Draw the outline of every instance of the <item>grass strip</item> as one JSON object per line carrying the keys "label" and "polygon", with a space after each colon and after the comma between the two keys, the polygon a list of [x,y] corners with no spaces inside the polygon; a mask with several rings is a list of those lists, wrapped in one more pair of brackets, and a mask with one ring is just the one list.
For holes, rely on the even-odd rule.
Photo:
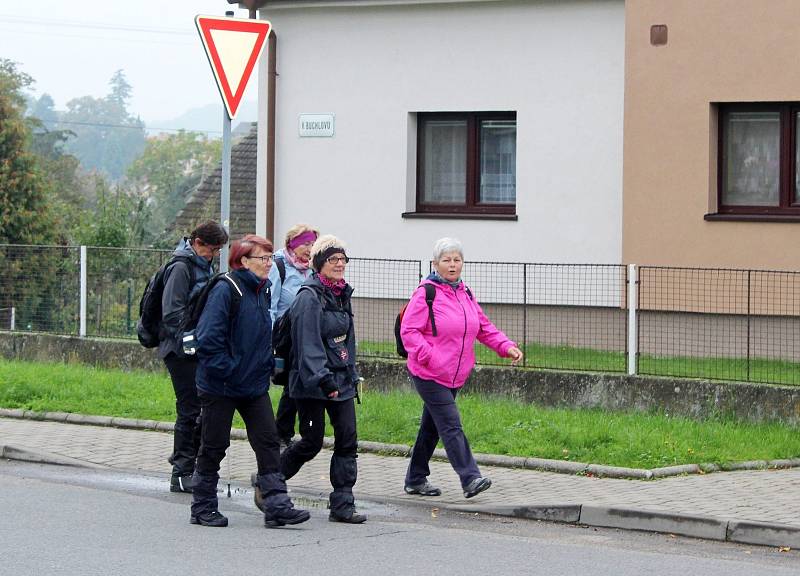
{"label": "grass strip", "polygon": [[[587,410],[550,409],[506,399],[462,393],[458,400],[466,433],[475,452],[556,459],[638,468],[649,468],[692,463],[718,463],[800,457],[800,435],[797,428],[776,423],[762,424],[740,423],[724,417],[700,421],[654,413],[628,413]],[[70,364],[53,364],[0,360],[0,406],[38,411],[56,411],[168,421],[175,419],[174,397],[170,380],[165,373],[127,372]],[[414,440],[422,407],[421,399],[413,392],[376,393],[367,389],[357,410],[360,439],[411,445]],[[270,390],[274,407],[282,389]],[[244,426],[237,414],[234,426]]]}

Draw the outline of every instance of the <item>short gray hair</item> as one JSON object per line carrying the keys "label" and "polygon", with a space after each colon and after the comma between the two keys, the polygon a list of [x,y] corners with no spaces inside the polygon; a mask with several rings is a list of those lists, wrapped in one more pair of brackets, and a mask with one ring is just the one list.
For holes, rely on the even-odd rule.
{"label": "short gray hair", "polygon": [[433,261],[438,262],[441,258],[443,254],[450,252],[457,252],[463,258],[463,249],[460,240],[448,237],[444,237],[436,241],[433,251]]}

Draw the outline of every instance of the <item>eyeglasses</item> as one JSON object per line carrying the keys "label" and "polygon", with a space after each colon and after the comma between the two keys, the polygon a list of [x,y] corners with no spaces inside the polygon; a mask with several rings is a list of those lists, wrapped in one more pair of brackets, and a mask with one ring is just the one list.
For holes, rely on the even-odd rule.
{"label": "eyeglasses", "polygon": [[326,259],[327,264],[335,265],[339,263],[345,263],[345,264],[349,262],[349,258],[346,256],[331,256]]}
{"label": "eyeglasses", "polygon": [[247,258],[252,259],[257,259],[261,260],[262,264],[269,262],[272,262],[274,259],[274,254],[268,254],[270,255],[254,256],[247,256]]}

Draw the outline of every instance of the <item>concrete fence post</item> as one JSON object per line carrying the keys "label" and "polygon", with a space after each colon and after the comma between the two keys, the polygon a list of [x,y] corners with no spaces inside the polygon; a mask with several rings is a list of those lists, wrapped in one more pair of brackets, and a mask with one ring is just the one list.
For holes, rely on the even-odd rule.
{"label": "concrete fence post", "polygon": [[80,296],[79,325],[79,337],[86,337],[87,313],[87,247],[81,244],[80,249]]}
{"label": "concrete fence post", "polygon": [[10,310],[10,330],[13,331],[15,330],[15,307],[12,306]]}
{"label": "concrete fence post", "polygon": [[637,324],[638,298],[638,270],[636,264],[628,264],[628,330],[627,371],[629,375],[635,375],[637,371],[638,343]]}

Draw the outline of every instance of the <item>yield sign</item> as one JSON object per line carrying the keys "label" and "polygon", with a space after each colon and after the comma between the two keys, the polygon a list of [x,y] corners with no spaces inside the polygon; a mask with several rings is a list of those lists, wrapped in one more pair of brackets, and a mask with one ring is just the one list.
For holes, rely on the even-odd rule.
{"label": "yield sign", "polygon": [[225,18],[199,15],[194,19],[229,117],[234,119],[248,81],[260,55],[271,28],[270,22],[264,20]]}

